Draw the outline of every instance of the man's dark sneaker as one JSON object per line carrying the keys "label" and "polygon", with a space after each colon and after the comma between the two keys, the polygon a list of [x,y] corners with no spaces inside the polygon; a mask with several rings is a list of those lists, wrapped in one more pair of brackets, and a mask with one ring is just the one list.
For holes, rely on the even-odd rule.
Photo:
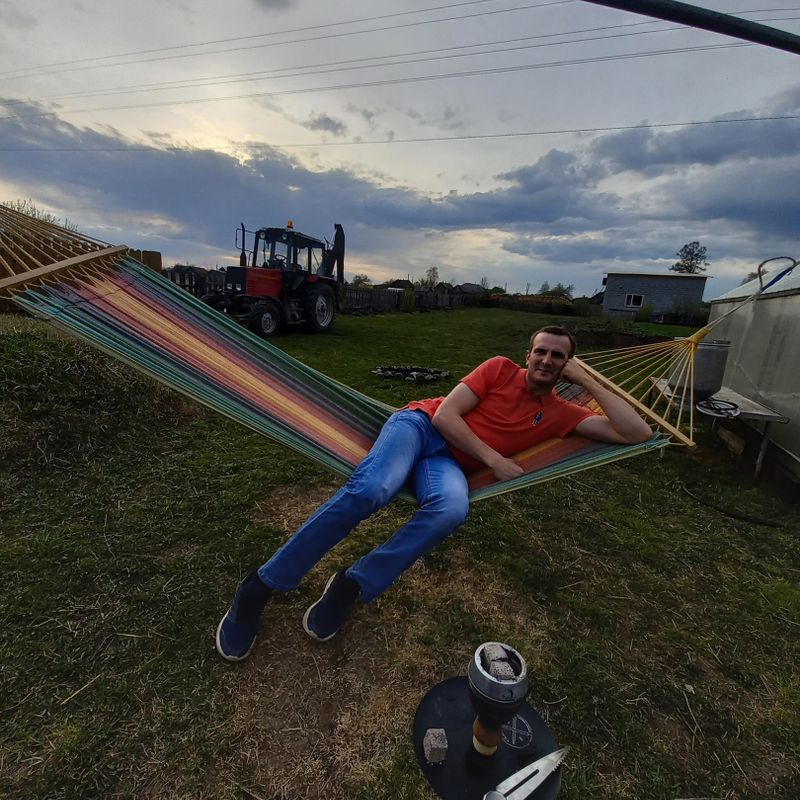
{"label": "man's dark sneaker", "polygon": [[303,618],[303,627],[308,634],[319,641],[327,641],[335,635],[343,624],[360,592],[360,588],[357,582],[347,576],[344,571],[339,571],[330,578],[320,599],[307,609]]}
{"label": "man's dark sneaker", "polygon": [[216,633],[216,649],[223,658],[229,661],[241,661],[248,656],[254,644],[261,615],[271,595],[273,590],[261,581],[257,572],[251,572],[239,585],[230,608],[219,624]]}

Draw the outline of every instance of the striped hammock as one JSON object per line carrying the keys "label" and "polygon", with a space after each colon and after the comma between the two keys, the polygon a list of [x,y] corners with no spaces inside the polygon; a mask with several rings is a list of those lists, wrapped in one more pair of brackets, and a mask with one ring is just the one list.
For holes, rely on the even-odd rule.
{"label": "striped hammock", "polygon": [[[88,244],[86,251],[44,265],[39,258],[0,282],[0,287],[19,307],[86,341],[157,380],[345,477],[364,457],[392,409],[302,364],[127,255],[124,248],[110,248],[50,225],[45,226]],[[527,472],[518,478],[498,483],[488,468],[469,475],[470,500],[478,500],[643,453],[669,444],[667,437],[657,433],[650,441],[639,445],[615,445],[597,442],[576,435],[546,441],[513,457]],[[579,387],[564,383],[556,389],[564,398],[599,411],[596,401]],[[0,264],[9,252],[8,227],[3,226],[6,209],[0,206]]]}

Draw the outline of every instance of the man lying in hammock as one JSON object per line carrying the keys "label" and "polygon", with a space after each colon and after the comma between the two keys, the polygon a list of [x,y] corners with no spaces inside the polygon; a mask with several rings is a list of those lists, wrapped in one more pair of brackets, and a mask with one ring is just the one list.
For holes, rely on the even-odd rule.
{"label": "man lying in hammock", "polygon": [[[216,646],[223,658],[233,662],[246,658],[253,647],[262,613],[273,591],[291,591],[318,561],[363,520],[390,502],[406,484],[414,489],[420,508],[390,539],[330,578],[320,598],[305,612],[302,625],[309,635],[323,642],[337,634],[357,599],[366,603],[381,594],[420,557],[431,550],[464,522],[468,512],[468,489],[465,473],[488,465],[499,481],[523,475],[523,469],[508,456],[548,439],[575,432],[592,439],[621,444],[637,444],[648,440],[653,433],[630,405],[601,386],[571,359],[576,344],[567,329],[550,325],[533,334],[524,369],[505,357],[490,358],[468,375],[445,397],[413,402],[388,418],[370,452],[352,473],[346,485],[314,513],[268,562],[246,577],[238,587],[232,605],[217,627]],[[594,396],[604,411],[605,417],[558,397],[553,388],[560,377],[581,386]]]}

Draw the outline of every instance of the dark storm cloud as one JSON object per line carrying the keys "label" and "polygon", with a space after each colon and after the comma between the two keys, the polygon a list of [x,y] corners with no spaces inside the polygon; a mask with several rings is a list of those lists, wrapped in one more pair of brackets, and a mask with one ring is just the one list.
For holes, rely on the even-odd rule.
{"label": "dark storm cloud", "polygon": [[765,120],[751,123],[728,123],[682,128],[676,131],[660,132],[649,129],[629,130],[601,138],[592,148],[595,157],[614,171],[634,170],[650,177],[679,168],[697,165],[715,166],[732,160],[771,159],[800,153],[800,120]]}
{"label": "dark storm cloud", "polygon": [[[637,266],[671,259],[684,242],[699,238],[717,258],[724,254],[749,257],[759,249],[796,241],[796,221],[800,216],[800,156],[735,158],[703,169],[662,171],[658,181],[638,187],[639,196],[615,194],[604,181],[617,177],[612,159],[595,157],[614,148],[602,140],[574,153],[554,148],[534,162],[498,175],[501,185],[491,191],[447,195],[437,199],[342,169],[313,172],[279,150],[263,145],[251,147],[246,161],[210,150],[112,152],[131,144],[111,128],[96,131],[79,128],[55,117],[0,120],[0,170],[4,182],[19,188],[19,197],[29,197],[78,222],[84,232],[115,243],[124,242],[210,263],[233,255],[233,232],[241,220],[250,228],[293,220],[299,229],[319,236],[330,235],[334,221],[343,223],[363,251],[389,240],[401,242],[397,230],[440,232],[496,228],[515,235],[504,247],[510,256],[524,256],[534,263]],[[162,148],[171,145],[170,137],[153,131],[148,137]],[[664,139],[649,142],[655,157],[667,161],[659,145]],[[8,149],[43,148],[53,152],[8,152]],[[69,152],[69,148],[104,149],[108,152]],[[16,113],[37,111],[36,106],[22,107]]]}
{"label": "dark storm cloud", "polygon": [[738,164],[727,165],[710,175],[702,175],[694,177],[690,189],[671,183],[664,187],[665,194],[671,195],[675,202],[682,205],[688,218],[723,221],[747,228],[756,236],[779,238],[796,243],[800,216],[800,156],[760,162],[757,166]]}
{"label": "dark storm cloud", "polygon": [[[581,263],[641,260],[645,251],[642,235],[636,237],[633,231],[626,229],[609,229],[599,235],[588,238],[574,237],[567,239],[556,236],[535,236],[527,235],[516,237],[505,244],[503,248],[509,252],[527,256],[543,261],[570,263]],[[650,243],[648,248],[652,254],[651,258],[656,259],[660,256],[669,257],[673,248],[672,243]]]}
{"label": "dark storm cloud", "polygon": [[534,164],[521,167],[496,176],[517,185],[523,190],[534,193],[558,183],[567,187],[573,186],[592,187],[607,174],[604,167],[596,162],[583,160],[578,154],[552,148]]}
{"label": "dark storm cloud", "polygon": [[345,135],[347,131],[347,127],[345,123],[326,114],[322,113],[313,116],[307,121],[299,123],[304,127],[310,130],[327,132],[339,136]]}
{"label": "dark storm cloud", "polygon": [[[386,188],[342,169],[312,173],[272,147],[259,147],[244,164],[214,151],[70,153],[0,153],[0,163],[5,179],[22,187],[24,196],[48,197],[72,219],[113,214],[121,230],[112,236],[116,239],[131,234],[157,237],[225,249],[240,218],[250,227],[293,218],[301,229],[322,234],[336,221],[355,221],[365,229],[421,229],[446,231],[474,228],[498,228],[526,233],[567,234],[620,225],[625,203],[616,195],[596,189],[603,170],[571,153],[553,150],[534,163],[499,176],[507,184],[490,192],[451,194],[436,200],[403,188]],[[127,141],[110,133],[80,129],[53,117],[0,121],[0,147],[118,148],[127,146]],[[168,140],[153,133],[160,146],[167,146]],[[161,249],[170,250],[168,241]]]}
{"label": "dark storm cloud", "polygon": [[614,193],[600,191],[597,186],[599,180],[605,173],[597,164],[585,161],[575,154],[553,149],[532,164],[498,175],[509,186],[490,192],[459,196],[452,200],[454,207],[476,220],[487,215],[494,219],[536,230],[546,228],[552,233],[568,233],[612,225],[618,222],[623,203]]}
{"label": "dark storm cloud", "polygon": [[[383,189],[344,170],[310,172],[286,155],[265,145],[251,151],[251,158],[242,164],[231,156],[208,150],[105,152],[69,152],[70,148],[114,150],[131,146],[127,140],[109,133],[82,129],[53,117],[0,120],[0,159],[0,172],[5,182],[17,186],[21,195],[61,209],[72,219],[114,220],[110,231],[81,229],[100,238],[124,241],[131,237],[154,237],[161,245],[152,249],[174,250],[180,245],[193,252],[210,248],[227,249],[240,219],[250,226],[275,224],[292,217],[301,229],[320,235],[331,230],[334,221],[356,220],[366,226],[399,227],[419,226],[421,219],[430,217],[430,202],[406,189]],[[164,148],[170,140],[154,134],[150,136]],[[36,112],[36,106],[18,107],[17,113]],[[8,152],[8,150],[43,149],[51,152]]]}

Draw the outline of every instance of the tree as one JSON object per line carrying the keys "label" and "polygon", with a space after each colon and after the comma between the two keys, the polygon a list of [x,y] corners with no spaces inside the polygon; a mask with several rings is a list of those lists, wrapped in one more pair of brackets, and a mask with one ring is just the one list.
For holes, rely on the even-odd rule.
{"label": "tree", "polygon": [[37,220],[63,227],[71,231],[77,231],[78,227],[67,218],[62,220],[51,213],[38,208],[32,200],[30,198],[6,201],[4,205],[16,211],[27,215]]}
{"label": "tree", "polygon": [[355,274],[352,280],[351,285],[356,288],[361,288],[369,286],[371,283],[371,279],[365,274]]}
{"label": "tree", "polygon": [[693,241],[684,245],[676,254],[679,259],[669,270],[687,274],[696,274],[705,271],[706,267],[710,262],[706,258],[706,247],[700,245],[699,241]]}
{"label": "tree", "polygon": [[[740,283],[740,286],[750,282],[751,281],[757,279],[759,275],[758,271],[750,271],[746,276]],[[766,270],[762,270],[762,277],[766,275],[768,271]]]}
{"label": "tree", "polygon": [[439,282],[439,278],[438,267],[433,266],[426,269],[426,284],[432,288],[436,286]]}
{"label": "tree", "polygon": [[485,277],[482,277],[480,281],[480,285],[482,289],[487,290],[489,289],[489,282],[488,277],[484,276]]}
{"label": "tree", "polygon": [[572,299],[572,294],[574,290],[574,285],[571,284],[566,286],[559,282],[548,293],[552,295],[557,295],[568,298]]}
{"label": "tree", "polygon": [[559,282],[551,288],[549,282],[545,281],[539,289],[538,294],[548,296],[557,296],[571,298],[574,290],[574,285],[565,285]]}

